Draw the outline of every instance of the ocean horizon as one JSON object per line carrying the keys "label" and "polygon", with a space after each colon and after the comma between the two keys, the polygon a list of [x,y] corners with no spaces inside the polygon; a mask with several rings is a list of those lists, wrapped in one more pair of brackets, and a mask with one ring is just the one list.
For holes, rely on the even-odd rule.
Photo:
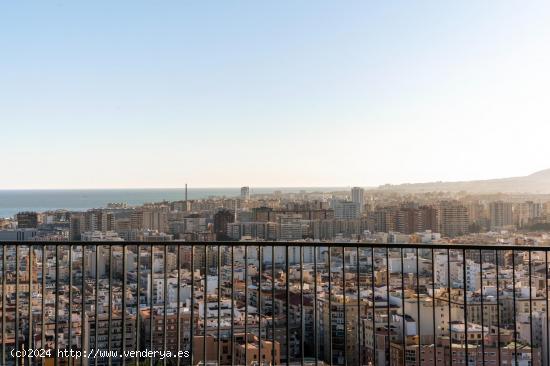
{"label": "ocean horizon", "polygon": [[[123,202],[131,206],[139,205],[150,202],[185,200],[185,188],[151,188],[149,189],[58,189],[0,190],[0,218],[12,217],[17,213],[23,211],[32,211],[41,212],[50,210],[63,209],[77,211],[105,207],[108,203]],[[188,188],[188,199],[205,199],[209,197],[236,197],[240,195],[240,187],[230,187],[226,188]],[[251,194],[268,194],[278,191],[285,193],[297,193],[303,190],[310,192],[328,192],[348,189],[345,187],[263,187],[259,188],[250,188]]]}

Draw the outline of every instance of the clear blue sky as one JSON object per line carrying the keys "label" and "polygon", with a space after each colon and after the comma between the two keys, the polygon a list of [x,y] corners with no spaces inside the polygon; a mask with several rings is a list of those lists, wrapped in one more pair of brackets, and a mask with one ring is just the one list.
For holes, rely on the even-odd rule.
{"label": "clear blue sky", "polygon": [[487,178],[521,175],[550,167],[550,1],[200,1],[95,1],[13,1],[0,3],[0,139],[3,156],[0,171],[0,188],[42,188],[181,187],[186,182],[193,186],[367,186],[390,183]]}

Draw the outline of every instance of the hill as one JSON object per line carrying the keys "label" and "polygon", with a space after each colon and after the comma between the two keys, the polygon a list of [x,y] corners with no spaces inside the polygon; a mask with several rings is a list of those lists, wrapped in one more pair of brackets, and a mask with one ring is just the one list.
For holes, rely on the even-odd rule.
{"label": "hill", "polygon": [[398,191],[410,193],[432,192],[436,191],[455,192],[466,191],[466,192],[487,194],[498,193],[512,193],[516,194],[520,193],[533,194],[550,194],[550,169],[546,169],[526,176],[496,179],[469,181],[417,183],[413,184],[387,185],[381,186],[376,189],[383,190]]}

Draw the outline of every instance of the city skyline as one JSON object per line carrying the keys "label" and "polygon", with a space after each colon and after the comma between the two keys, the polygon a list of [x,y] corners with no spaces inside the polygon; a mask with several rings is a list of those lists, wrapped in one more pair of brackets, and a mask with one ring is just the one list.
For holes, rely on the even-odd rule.
{"label": "city skyline", "polygon": [[520,4],[508,1],[479,4],[474,2],[439,2],[390,4],[351,2],[344,6],[325,2],[261,4],[167,4],[163,6],[133,2],[78,4],[13,3],[0,5],[0,44],[3,48],[0,103],[3,149],[16,158],[5,159],[0,189],[177,187],[188,181],[197,187],[241,185],[243,181],[252,186],[375,186],[387,183],[469,180],[524,175],[547,168],[549,116],[548,108],[550,75],[549,29],[550,5],[543,1]]}
{"label": "city skyline", "polygon": [[4,153],[0,174],[0,366],[81,366],[332,365],[391,366],[486,365],[550,366],[550,59],[550,1],[541,0],[435,1],[229,1],[198,2],[125,0],[84,2],[32,0],[0,3],[0,144]]}

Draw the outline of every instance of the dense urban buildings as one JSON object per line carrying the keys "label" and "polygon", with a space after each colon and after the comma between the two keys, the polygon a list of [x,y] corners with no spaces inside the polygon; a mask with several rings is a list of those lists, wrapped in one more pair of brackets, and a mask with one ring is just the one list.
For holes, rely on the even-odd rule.
{"label": "dense urban buildings", "polygon": [[[89,245],[34,244],[31,253],[27,244],[2,246],[8,268],[2,271],[4,332],[2,340],[7,348],[32,346],[37,348],[85,350],[98,349],[116,351],[141,349],[191,352],[197,365],[204,359],[210,363],[255,365],[260,359],[266,364],[300,363],[301,358],[335,364],[428,365],[468,362],[472,364],[507,362],[519,358],[518,365],[547,365],[548,341],[546,322],[548,260],[541,250],[442,249],[401,249],[388,246],[371,247],[367,244],[345,247],[310,243],[303,246],[288,247],[275,243],[190,244],[175,241],[167,245],[155,243],[123,245],[119,243]],[[97,358],[98,365],[121,364],[121,359]],[[531,281],[532,287],[518,287],[526,281]],[[35,295],[29,297],[29,283]],[[32,313],[32,329],[27,328]],[[13,364],[13,359],[7,356],[7,364]],[[33,308],[29,313],[29,298]]]}
{"label": "dense urban buildings", "polygon": [[[23,346],[81,350],[161,349],[189,351],[196,365],[204,359],[210,364],[270,364],[312,362],[316,358],[325,364],[404,365],[489,364],[548,365],[548,257],[541,247],[550,244],[550,236],[546,230],[550,221],[550,197],[503,195],[488,196],[430,193],[412,195],[355,188],[346,192],[306,192],[251,195],[245,186],[240,196],[147,203],[135,208],[119,202],[84,211],[23,212],[0,222],[1,251],[7,267],[2,267],[2,313],[3,323],[2,342],[10,349]],[[495,249],[444,249],[457,243],[496,244]],[[109,357],[98,357],[97,365],[109,365]],[[7,365],[14,364],[14,359],[7,356]],[[121,364],[122,360],[110,360],[111,364]],[[522,249],[508,250],[507,244]],[[29,313],[34,321],[29,330]]]}
{"label": "dense urban buildings", "polygon": [[[350,191],[281,193],[250,195],[250,187],[242,187],[239,197],[212,197],[203,199],[155,202],[132,207],[122,203],[109,203],[103,208],[93,208],[80,212],[62,210],[43,212],[20,212],[15,217],[2,219],[2,230],[12,232],[3,234],[6,240],[27,240],[36,236],[36,240],[82,240],[83,234],[87,241],[94,237],[117,236],[124,240],[199,240],[203,241],[222,240],[312,240],[325,241],[344,240],[385,241],[395,238],[414,240],[422,233],[430,232],[441,236],[440,241],[469,241],[472,236],[485,241],[497,238],[520,237],[530,233],[535,235],[550,229],[550,195],[504,194],[480,194],[431,192],[411,194],[380,189],[368,190],[354,186]],[[35,234],[16,235],[16,230],[36,230]]]}

